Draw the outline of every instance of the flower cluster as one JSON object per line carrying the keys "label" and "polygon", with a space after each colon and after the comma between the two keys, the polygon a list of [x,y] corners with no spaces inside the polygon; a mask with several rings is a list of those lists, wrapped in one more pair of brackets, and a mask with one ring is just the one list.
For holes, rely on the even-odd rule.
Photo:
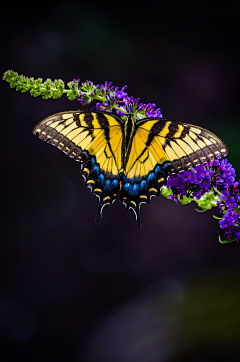
{"label": "flower cluster", "polygon": [[77,99],[83,106],[88,105],[94,101],[97,101],[95,107],[94,105],[91,109],[110,112],[114,109],[118,115],[124,116],[129,113],[133,113],[136,119],[140,119],[148,117],[162,117],[160,108],[156,108],[156,105],[151,103],[145,104],[140,102],[140,98],[134,98],[126,93],[127,86],[125,84],[120,90],[120,88],[107,81],[103,84],[98,84],[96,85],[90,81],[80,83],[80,79],[74,79],[67,83],[67,88],[62,80],[58,80],[52,81],[50,78],[43,82],[42,78],[35,79],[26,77],[11,70],[4,73],[3,78],[5,80],[9,83],[11,88],[25,92],[29,91],[34,97],[41,96],[45,99],[52,98],[59,98],[65,93],[69,100]]}
{"label": "flower cluster", "polygon": [[[162,117],[160,108],[155,109],[157,105],[149,103],[148,104],[140,103],[140,98],[136,98],[129,96],[126,92],[127,87],[125,84],[120,90],[118,86],[114,86],[111,82],[106,82],[103,84],[99,84],[95,85],[91,82],[82,83],[82,90],[81,97],[77,99],[83,104],[89,104],[91,101],[91,99],[96,99],[102,102],[97,102],[93,109],[110,112],[115,108],[117,115],[124,116],[129,113],[133,113],[137,119],[141,119],[147,117]],[[84,93],[87,92],[88,96]]]}
{"label": "flower cluster", "polygon": [[239,213],[240,209],[240,183],[235,181],[236,174],[234,169],[227,159],[223,159],[221,160],[214,160],[197,166],[193,169],[184,171],[177,174],[172,174],[168,177],[167,186],[168,192],[163,189],[163,194],[176,202],[180,202],[184,204],[195,201],[202,210],[204,211],[216,206],[222,215],[219,222],[220,227],[223,231],[226,240],[220,242],[228,242],[240,239],[240,217]]}

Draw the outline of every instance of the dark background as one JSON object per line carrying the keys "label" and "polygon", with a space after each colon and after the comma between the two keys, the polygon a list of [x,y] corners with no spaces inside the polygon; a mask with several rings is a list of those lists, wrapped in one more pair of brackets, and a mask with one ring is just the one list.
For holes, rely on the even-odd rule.
{"label": "dark background", "polygon": [[[79,108],[78,101],[70,102],[64,97],[59,100],[45,100],[12,90],[7,83],[1,81],[1,185],[2,196],[0,276],[0,362],[26,361],[61,362],[171,362],[240,361],[240,287],[239,244],[222,245],[218,242],[219,226],[213,215],[217,210],[201,213],[195,212],[195,205],[180,206],[161,197],[152,200],[150,204],[142,207],[142,230],[137,230],[134,214],[128,211],[117,201],[112,208],[104,208],[102,223],[96,224],[95,217],[98,200],[85,189],[79,173],[79,165],[54,148],[34,137],[31,132],[37,122],[52,113]],[[224,140],[229,148],[229,160],[236,169],[238,179],[240,174],[239,121],[240,74],[239,69],[239,17],[238,2],[232,1],[187,1],[133,2],[109,2],[81,1],[35,2],[29,5],[7,1],[1,12],[1,72],[12,69],[26,76],[60,78],[66,82],[76,78],[100,83],[108,80],[119,86],[128,85],[128,93],[146,102],[155,102],[164,115],[200,125],[211,130]]]}

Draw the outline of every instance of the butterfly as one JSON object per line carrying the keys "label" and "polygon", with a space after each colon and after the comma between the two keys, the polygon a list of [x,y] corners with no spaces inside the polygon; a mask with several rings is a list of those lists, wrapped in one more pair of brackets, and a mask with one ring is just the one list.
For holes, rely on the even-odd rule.
{"label": "butterfly", "polygon": [[226,145],[213,133],[201,127],[173,119],[165,118],[147,118],[136,121],[132,113],[123,118],[107,112],[91,111],[66,111],[51,115],[41,121],[35,126],[33,133],[46,142],[58,148],[74,160],[80,162],[82,175],[84,178],[84,182],[99,199],[96,221],[100,221],[104,205],[112,205],[118,196],[127,209],[132,209],[135,213],[138,227],[141,228],[140,211],[140,204],[149,202],[152,196],[158,196],[162,186],[166,184],[168,176],[220,157],[225,157],[228,153]]}

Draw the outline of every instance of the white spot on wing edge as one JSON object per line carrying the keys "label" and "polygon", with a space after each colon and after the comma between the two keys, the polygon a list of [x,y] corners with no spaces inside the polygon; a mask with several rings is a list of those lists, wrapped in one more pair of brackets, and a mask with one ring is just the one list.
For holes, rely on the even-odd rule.
{"label": "white spot on wing edge", "polygon": [[191,126],[190,129],[192,131],[197,134],[201,134],[202,131],[200,131],[202,130],[196,127]]}
{"label": "white spot on wing edge", "polygon": [[68,119],[74,116],[73,115],[72,113],[64,113],[60,116],[62,116],[62,119]]}

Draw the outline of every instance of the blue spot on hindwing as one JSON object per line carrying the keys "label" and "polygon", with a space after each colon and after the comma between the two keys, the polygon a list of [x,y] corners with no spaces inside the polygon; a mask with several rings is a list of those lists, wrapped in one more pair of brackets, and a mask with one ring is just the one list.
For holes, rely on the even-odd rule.
{"label": "blue spot on hindwing", "polygon": [[157,178],[161,176],[162,174],[162,170],[160,165],[158,165],[156,166],[154,171]]}
{"label": "blue spot on hindwing", "polygon": [[117,179],[114,179],[112,182],[112,187],[113,189],[117,189],[119,187],[119,183]]}
{"label": "blue spot on hindwing", "polygon": [[106,191],[110,191],[111,189],[111,182],[108,178],[106,181],[105,179],[104,190]]}
{"label": "blue spot on hindwing", "polygon": [[130,193],[131,188],[131,184],[129,183],[127,183],[123,185],[123,190]]}
{"label": "blue spot on hindwing", "polygon": [[84,163],[85,162],[89,159],[89,155],[87,151],[83,150],[81,153],[81,159]]}
{"label": "blue spot on hindwing", "polygon": [[87,178],[89,179],[96,180],[97,176],[98,178],[99,172],[99,168],[96,164],[91,170],[90,173],[89,173]]}
{"label": "blue spot on hindwing", "polygon": [[147,185],[147,181],[146,180],[142,180],[140,183],[140,191],[147,191],[148,190]]}
{"label": "blue spot on hindwing", "polygon": [[100,174],[97,179],[97,183],[100,185],[103,185],[104,183],[104,175],[102,174]]}
{"label": "blue spot on hindwing", "polygon": [[133,185],[132,186],[130,193],[130,194],[134,196],[138,196],[139,194],[139,186],[137,183]]}
{"label": "blue spot on hindwing", "polygon": [[152,182],[156,181],[156,177],[154,173],[152,172],[148,175],[147,180],[147,182],[151,182],[152,180]]}
{"label": "blue spot on hindwing", "polygon": [[94,166],[95,164],[95,157],[91,157],[90,161],[89,159],[91,165]]}
{"label": "blue spot on hindwing", "polygon": [[93,166],[93,170],[98,174],[99,174],[100,170],[98,165],[97,164]]}

